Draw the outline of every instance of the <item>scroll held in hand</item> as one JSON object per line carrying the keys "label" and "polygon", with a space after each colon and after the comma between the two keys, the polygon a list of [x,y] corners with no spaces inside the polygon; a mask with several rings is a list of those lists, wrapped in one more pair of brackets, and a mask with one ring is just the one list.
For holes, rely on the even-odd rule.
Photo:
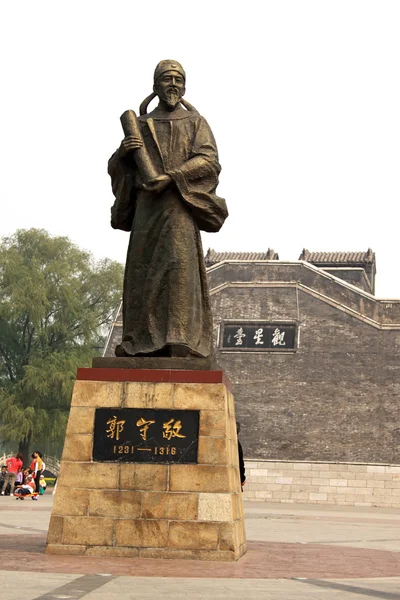
{"label": "scroll held in hand", "polygon": [[[145,145],[144,141],[143,145],[134,151],[134,158],[140,173],[145,183],[154,179],[159,175],[156,170],[152,162]],[[121,115],[120,119],[125,136],[130,136],[130,135],[141,138],[143,140],[140,129],[139,123],[136,115],[133,110],[127,110]]]}

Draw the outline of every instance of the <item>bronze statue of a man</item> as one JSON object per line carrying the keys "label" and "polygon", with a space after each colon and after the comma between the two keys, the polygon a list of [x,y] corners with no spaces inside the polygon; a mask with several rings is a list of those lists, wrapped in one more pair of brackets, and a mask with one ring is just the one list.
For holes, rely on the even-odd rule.
{"label": "bronze statue of a man", "polygon": [[[192,356],[209,357],[212,346],[212,319],[200,231],[215,232],[220,229],[228,215],[225,201],[216,195],[220,168],[215,140],[207,121],[184,99],[186,75],[181,65],[177,61],[165,60],[157,65],[154,75],[154,92],[142,103],[138,120],[138,132],[126,136],[110,160],[108,170],[112,180],[112,188],[116,199],[111,211],[111,224],[113,228],[131,231],[126,263],[123,296],[123,341],[116,349],[116,356]],[[151,164],[152,179],[148,180],[138,158],[144,151]],[[147,106],[156,95],[160,104],[147,115]]]}

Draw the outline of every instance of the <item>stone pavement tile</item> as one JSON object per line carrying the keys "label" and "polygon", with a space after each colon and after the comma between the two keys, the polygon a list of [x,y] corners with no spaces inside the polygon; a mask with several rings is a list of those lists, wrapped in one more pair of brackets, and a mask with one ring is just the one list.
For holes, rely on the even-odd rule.
{"label": "stone pavement tile", "polygon": [[291,504],[285,504],[274,502],[270,502],[244,501],[244,508],[246,515],[251,517],[258,516],[294,515],[304,518],[329,518],[333,516],[338,519],[352,520],[387,519],[400,521],[400,512],[398,508],[380,507],[362,507],[320,504],[322,505],[314,505],[297,503]]}
{"label": "stone pavement tile", "polygon": [[42,534],[46,532],[46,530],[36,528],[30,525],[29,522],[24,525],[22,521],[19,525],[14,525],[6,523],[0,523],[0,535],[13,535],[13,536],[21,534],[35,534],[40,533]]}
{"label": "stone pavement tile", "polygon": [[254,579],[250,580],[242,579],[221,579],[209,578],[205,579],[183,578],[176,579],[168,578],[119,577],[101,588],[85,596],[85,600],[130,600],[135,597],[144,600],[153,600],[157,598],[180,600],[190,598],[190,600],[206,599],[220,600],[313,600],[319,596],[309,594],[310,590],[300,583],[288,580],[272,580]]}
{"label": "stone pavement tile", "polygon": [[11,534],[8,532],[4,535],[0,535],[0,569],[4,569],[5,564],[4,559],[10,552],[17,556],[17,561],[19,564],[19,553],[21,553],[21,558],[25,553],[28,557],[28,561],[30,553],[40,553],[44,552],[46,537],[44,534],[31,534],[24,536],[22,531],[17,535]]}
{"label": "stone pavement tile", "polygon": [[[20,537],[0,536],[0,568],[8,570],[89,574],[108,573],[115,575],[134,575],[172,577],[207,577],[224,578],[228,577],[256,579],[261,578],[281,578],[304,577],[317,579],[359,577],[394,577],[400,574],[400,553],[363,549],[336,547],[310,544],[304,545],[300,544],[257,542],[248,542],[248,553],[236,563],[219,563],[203,561],[125,558],[110,558],[83,556],[47,555],[43,553],[45,545],[45,537],[29,535],[24,538]],[[20,543],[15,546],[15,540]]]}
{"label": "stone pavement tile", "polygon": [[180,600],[184,598],[211,600],[352,600],[372,598],[384,600],[397,600],[400,596],[400,577],[395,579],[370,579],[314,580],[315,586],[312,582],[286,579],[247,579],[203,578],[119,577],[111,581],[106,577],[96,575],[85,577],[75,575],[27,572],[20,572],[17,580],[15,572],[3,571],[1,575],[2,587],[1,597],[5,600],[32,600],[64,598],[84,598],[84,600],[132,600],[136,598],[147,600],[158,598]]}
{"label": "stone pavement tile", "polygon": [[[0,505],[0,509],[1,513],[10,512],[21,515],[21,509],[23,508],[25,512],[35,513],[42,512],[47,512],[51,511],[53,500],[53,498],[40,496],[37,501],[33,501],[32,498],[26,498],[23,500],[17,499],[16,496],[12,497],[6,496],[8,497],[2,497]],[[25,518],[32,518],[31,516]]]}
{"label": "stone pavement tile", "polygon": [[380,578],[356,579],[343,579],[335,580],[335,583],[340,584],[345,584],[351,586],[355,586],[360,587],[364,589],[371,590],[377,590],[381,592],[392,593],[397,593],[400,597],[400,573],[398,577],[390,578]]}
{"label": "stone pavement tile", "polygon": [[378,550],[400,552],[400,539],[399,532],[397,539],[365,539],[362,541],[350,540],[352,541],[346,541],[344,540],[335,542],[331,541],[327,542],[320,542],[334,546],[360,548],[366,548]]}
{"label": "stone pavement tile", "polygon": [[47,531],[50,517],[51,507],[54,499],[51,494],[48,496],[44,495],[37,501],[33,501],[29,498],[22,501],[13,497],[0,497],[0,533],[3,534],[9,533],[10,526],[16,527],[12,534],[31,533],[37,533],[38,530],[45,532]]}
{"label": "stone pavement tile", "polygon": [[366,523],[353,522],[348,520],[346,522],[338,521],[333,517],[328,520],[314,519],[310,521],[292,516],[275,517],[269,518],[246,518],[246,530],[247,538],[251,540],[277,542],[329,544],[396,551],[400,551],[400,530],[398,521],[378,521],[372,520]]}
{"label": "stone pavement tile", "polygon": [[16,575],[15,571],[1,571],[0,597],[4,600],[32,600],[41,596],[77,579],[80,575],[70,574],[50,573],[20,572]]}
{"label": "stone pavement tile", "polygon": [[344,581],[332,580],[325,580],[307,579],[300,582],[309,589],[312,587],[319,590],[323,590],[327,593],[329,598],[335,591],[339,594],[340,599],[345,598],[371,598],[386,600],[400,600],[400,577],[393,579],[376,579],[372,580],[360,579],[342,580]]}
{"label": "stone pavement tile", "polygon": [[38,600],[49,600],[60,599],[79,600],[85,597],[92,592],[100,588],[113,579],[114,576],[98,574],[93,574],[91,575],[83,575],[71,582],[69,582],[39,597]]}
{"label": "stone pavement tile", "polygon": [[136,597],[145,600],[157,598],[180,600],[184,598],[212,600],[355,600],[359,598],[373,598],[385,600],[399,600],[400,594],[391,590],[399,589],[400,577],[395,580],[386,579],[372,580],[314,581],[320,585],[315,585],[306,581],[297,581],[285,579],[225,579],[205,578],[201,579],[189,578],[180,578],[176,579],[155,577],[150,579],[145,577],[120,577],[85,596],[85,600],[131,600]]}

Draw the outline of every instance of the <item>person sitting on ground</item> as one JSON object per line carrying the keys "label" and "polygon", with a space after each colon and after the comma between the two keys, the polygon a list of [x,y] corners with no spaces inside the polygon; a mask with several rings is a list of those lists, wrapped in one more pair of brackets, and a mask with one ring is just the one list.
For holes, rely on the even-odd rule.
{"label": "person sitting on ground", "polygon": [[8,469],[6,476],[1,489],[1,495],[4,495],[7,485],[10,484],[10,496],[13,496],[15,484],[16,476],[21,469],[23,465],[22,460],[23,456],[20,452],[14,457],[10,458],[6,460],[6,465]]}
{"label": "person sitting on ground", "polygon": [[23,500],[25,495],[31,495],[35,493],[35,489],[36,485],[33,475],[32,469],[25,469],[26,473],[27,472],[25,477],[24,482],[20,487],[16,488],[15,493],[16,498]]}
{"label": "person sitting on ground", "polygon": [[20,486],[17,487],[21,487],[24,484],[26,484],[26,481],[28,477],[31,478],[32,473],[30,468],[28,467],[23,467],[22,472],[22,481]]}

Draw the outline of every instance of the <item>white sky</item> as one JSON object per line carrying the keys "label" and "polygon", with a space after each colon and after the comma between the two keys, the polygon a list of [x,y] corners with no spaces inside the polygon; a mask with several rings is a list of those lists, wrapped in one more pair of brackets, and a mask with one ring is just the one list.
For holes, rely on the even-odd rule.
{"label": "white sky", "polygon": [[0,196],[2,204],[0,236],[11,234],[18,228],[42,227],[55,235],[66,235],[99,258],[105,256],[124,262],[129,234],[111,229],[108,214],[113,201],[106,161],[123,138],[119,117],[128,107],[138,111],[139,103],[151,92],[153,71],[159,60],[169,58],[182,62],[187,74],[186,97],[210,123],[218,144],[222,169],[218,193],[226,198],[231,214],[220,233],[203,235],[204,249],[239,251],[265,251],[270,247],[279,252],[280,259],[297,260],[303,247],[316,251],[375,250],[377,257],[377,296],[400,298],[399,262],[397,248],[399,234],[400,160],[400,1],[385,0],[208,1],[194,2],[79,1],[3,2],[0,9],[1,95]]}

